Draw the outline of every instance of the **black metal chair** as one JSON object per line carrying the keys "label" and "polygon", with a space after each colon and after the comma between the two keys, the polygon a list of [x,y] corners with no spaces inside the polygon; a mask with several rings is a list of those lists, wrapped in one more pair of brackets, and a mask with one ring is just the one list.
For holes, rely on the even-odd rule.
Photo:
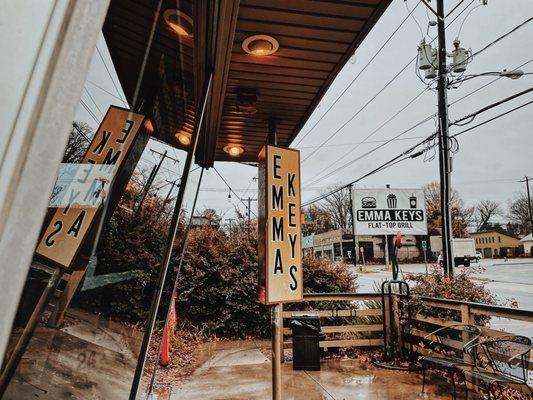
{"label": "black metal chair", "polygon": [[[426,370],[429,368],[442,370],[448,373],[451,377],[453,391],[452,392],[452,398],[456,400],[456,388],[454,375],[456,372],[462,374],[463,370],[458,367],[466,367],[475,368],[477,356],[477,344],[482,331],[475,325],[457,324],[437,329],[424,337],[424,341],[431,339],[429,350],[433,353],[440,354],[435,356],[425,356],[421,357],[422,371],[423,376],[422,385],[422,393],[424,393],[426,378]],[[465,380],[465,398],[468,399],[468,393]]]}
{"label": "black metal chair", "polygon": [[532,342],[530,338],[522,336],[509,335],[495,338],[479,343],[477,347],[481,347],[488,361],[488,366],[492,371],[479,370],[479,364],[476,369],[463,371],[465,379],[487,392],[489,399],[493,397],[492,390],[495,384],[506,385],[515,385],[526,386],[533,396],[533,389],[527,384],[528,378],[528,361],[532,346]]}

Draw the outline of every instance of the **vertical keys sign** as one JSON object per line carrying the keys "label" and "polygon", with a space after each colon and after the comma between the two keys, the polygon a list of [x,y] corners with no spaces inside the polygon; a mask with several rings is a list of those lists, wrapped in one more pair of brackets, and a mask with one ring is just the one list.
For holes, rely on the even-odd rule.
{"label": "vertical keys sign", "polygon": [[303,279],[301,249],[301,241],[300,156],[298,151],[270,145],[265,145],[259,155],[259,188],[258,197],[259,215],[258,228],[259,258],[258,262],[259,270],[259,299],[264,305],[303,300]]}

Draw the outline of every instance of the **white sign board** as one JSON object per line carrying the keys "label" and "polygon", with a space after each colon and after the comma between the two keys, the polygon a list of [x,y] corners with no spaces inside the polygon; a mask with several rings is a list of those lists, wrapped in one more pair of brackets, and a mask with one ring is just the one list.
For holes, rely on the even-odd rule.
{"label": "white sign board", "polygon": [[359,235],[380,235],[395,234],[399,231],[404,235],[427,235],[427,223],[424,194],[421,189],[388,189],[354,189],[353,194],[354,220],[355,218],[354,230],[354,234]]}

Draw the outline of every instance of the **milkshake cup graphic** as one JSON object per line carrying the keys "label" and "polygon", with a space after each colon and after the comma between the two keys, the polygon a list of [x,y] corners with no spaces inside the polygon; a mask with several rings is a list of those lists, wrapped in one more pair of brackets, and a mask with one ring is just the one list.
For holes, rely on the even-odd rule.
{"label": "milkshake cup graphic", "polygon": [[388,208],[396,208],[397,206],[397,197],[392,193],[387,196],[387,204]]}
{"label": "milkshake cup graphic", "polygon": [[409,198],[409,202],[411,210],[412,209],[416,209],[417,207],[417,199],[415,195],[413,193]]}

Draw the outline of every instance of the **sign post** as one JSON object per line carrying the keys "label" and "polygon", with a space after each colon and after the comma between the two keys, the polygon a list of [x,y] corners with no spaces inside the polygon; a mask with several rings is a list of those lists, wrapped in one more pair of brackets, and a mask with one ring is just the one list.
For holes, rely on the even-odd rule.
{"label": "sign post", "polygon": [[426,275],[428,274],[427,257],[427,243],[425,240],[421,242],[421,246],[423,251],[425,267],[425,271]]}
{"label": "sign post", "polygon": [[259,301],[264,304],[275,305],[272,316],[272,396],[274,400],[281,400],[281,363],[283,348],[282,324],[283,318],[283,302],[303,301],[303,280],[301,246],[301,211],[300,188],[300,151],[278,147],[273,145],[265,145],[259,154],[258,233]]}

